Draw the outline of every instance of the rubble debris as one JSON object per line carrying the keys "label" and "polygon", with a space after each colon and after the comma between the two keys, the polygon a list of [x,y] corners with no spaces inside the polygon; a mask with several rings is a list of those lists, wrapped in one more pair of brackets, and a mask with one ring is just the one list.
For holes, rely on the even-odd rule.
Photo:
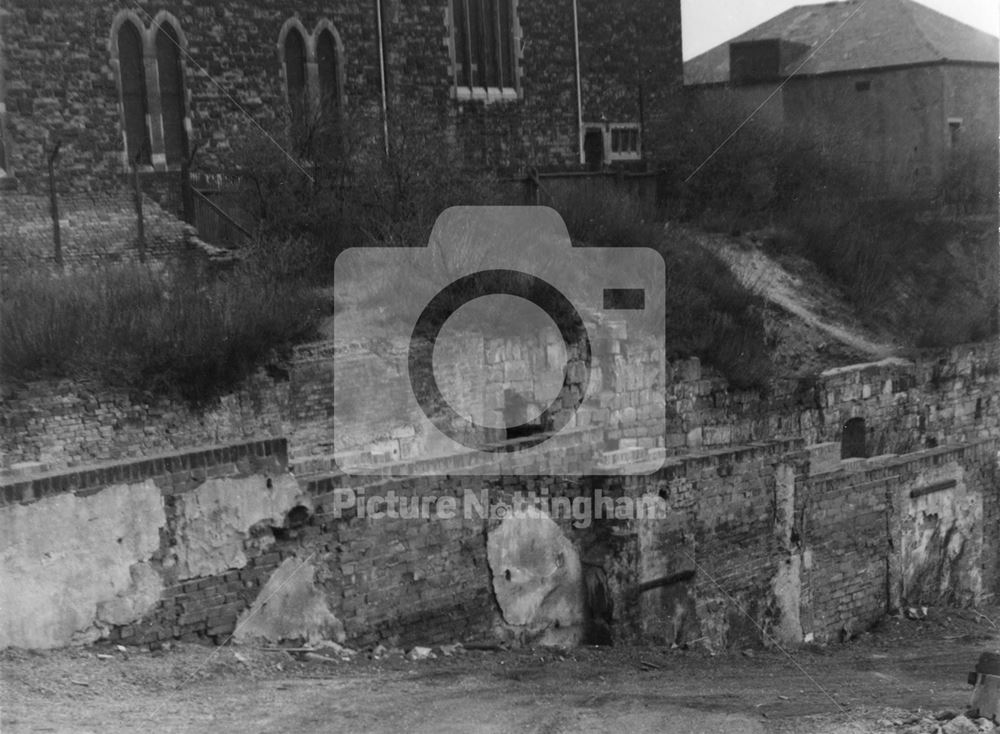
{"label": "rubble debris", "polygon": [[317,662],[332,663],[338,663],[337,659],[327,656],[312,652],[306,652],[301,656],[305,660]]}
{"label": "rubble debris", "polygon": [[434,659],[437,657],[433,652],[431,648],[427,647],[415,646],[409,652],[406,656],[408,660],[414,661],[428,659]]}
{"label": "rubble debris", "polygon": [[942,727],[942,734],[979,734],[981,730],[972,720],[963,715],[959,715],[946,722]]}

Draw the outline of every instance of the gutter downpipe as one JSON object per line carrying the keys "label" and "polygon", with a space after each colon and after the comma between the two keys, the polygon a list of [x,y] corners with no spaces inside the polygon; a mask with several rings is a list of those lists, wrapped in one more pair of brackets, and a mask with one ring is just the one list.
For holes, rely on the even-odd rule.
{"label": "gutter downpipe", "polygon": [[383,122],[383,128],[384,150],[387,157],[389,153],[389,136],[387,112],[387,93],[384,44],[383,35],[382,0],[375,0],[377,20],[378,42],[381,94],[381,103]]}
{"label": "gutter downpipe", "polygon": [[583,164],[585,162],[584,153],[584,133],[582,103],[581,69],[580,60],[578,20],[578,0],[573,0],[573,21],[574,43],[577,108],[578,138],[578,147],[579,163]]}

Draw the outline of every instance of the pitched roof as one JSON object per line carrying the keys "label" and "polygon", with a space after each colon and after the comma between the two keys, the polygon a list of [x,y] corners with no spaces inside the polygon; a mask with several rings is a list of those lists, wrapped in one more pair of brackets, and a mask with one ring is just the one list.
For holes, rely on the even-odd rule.
{"label": "pitched roof", "polygon": [[849,0],[842,2],[795,6],[748,31],[686,62],[684,66],[685,84],[724,82],[729,80],[729,42],[780,39],[806,45],[810,50],[787,62],[781,72],[782,77],[798,69],[797,74],[819,74],[902,65],[951,61],[998,63],[998,38],[971,27],[911,0]]}

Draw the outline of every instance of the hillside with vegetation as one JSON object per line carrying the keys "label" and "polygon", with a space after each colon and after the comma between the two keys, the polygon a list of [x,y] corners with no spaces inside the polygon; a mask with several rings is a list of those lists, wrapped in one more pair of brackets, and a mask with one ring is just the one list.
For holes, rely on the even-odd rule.
{"label": "hillside with vegetation", "polygon": [[[832,160],[802,143],[748,127],[719,147],[733,121],[693,111],[662,181],[659,204],[642,203],[609,187],[587,187],[552,201],[577,245],[649,245],[661,252],[668,268],[664,307],[669,358],[697,357],[721,372],[735,387],[763,387],[774,376],[989,338],[997,333],[997,212],[969,212],[959,202],[882,202],[852,183],[849,162]],[[261,367],[280,364],[294,344],[318,337],[338,298],[328,287],[336,254],[349,245],[424,245],[438,213],[450,205],[522,203],[522,186],[469,170],[445,139],[427,141],[425,123],[406,128],[419,112],[398,119],[388,155],[360,122],[355,130],[316,128],[304,142],[313,163],[307,171],[283,154],[262,134],[241,136],[243,208],[257,217],[255,237],[236,267],[224,272],[150,265],[116,265],[69,273],[8,272],[4,276],[0,366],[4,382],[45,378],[87,378],[203,404],[226,392]]]}

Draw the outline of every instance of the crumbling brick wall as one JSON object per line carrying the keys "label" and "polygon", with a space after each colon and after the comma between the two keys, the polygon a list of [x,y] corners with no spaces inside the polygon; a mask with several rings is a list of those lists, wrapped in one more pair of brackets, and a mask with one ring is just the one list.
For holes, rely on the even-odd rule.
{"label": "crumbling brick wall", "polygon": [[[953,588],[981,596],[995,591],[996,441],[928,451],[888,460],[847,461],[839,470],[809,477],[808,455],[800,442],[777,442],[677,458],[652,475],[563,478],[545,476],[384,479],[331,476],[300,483],[288,477],[285,440],[272,439],[4,482],[0,518],[5,523],[29,513],[76,515],[72,503],[153,481],[163,505],[158,547],[134,562],[157,576],[156,598],[139,619],[104,622],[104,636],[133,643],[164,639],[227,640],[277,568],[288,559],[316,568],[315,586],[353,645],[439,643],[491,634],[499,621],[486,558],[486,538],[500,518],[490,510],[499,501],[511,506],[518,492],[592,501],[601,491],[612,497],[653,497],[665,514],[654,519],[586,515],[554,518],[590,566],[602,568],[614,605],[614,639],[703,640],[711,647],[742,645],[793,633],[792,639],[833,639],[859,631],[897,604],[910,575],[905,549],[913,544],[915,527],[907,527],[907,502],[951,476],[959,479],[974,511],[964,526],[977,539]],[[387,498],[391,489],[397,496],[435,499],[428,511],[414,518],[377,516],[381,501],[363,510],[354,498]],[[442,511],[441,497],[455,498],[453,513]],[[796,558],[791,575],[782,568]],[[482,503],[468,504],[469,493]]]}

